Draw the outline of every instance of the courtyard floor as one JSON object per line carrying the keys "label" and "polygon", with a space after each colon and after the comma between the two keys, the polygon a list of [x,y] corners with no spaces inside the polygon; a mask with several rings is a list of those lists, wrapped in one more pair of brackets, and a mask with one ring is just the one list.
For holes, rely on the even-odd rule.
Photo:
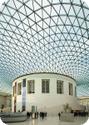
{"label": "courtyard floor", "polygon": [[49,116],[51,117],[48,117],[44,119],[43,120],[39,118],[40,119],[29,119],[24,122],[14,123],[7,123],[7,125],[83,125],[87,120],[87,118],[83,117],[78,117],[74,118],[74,122],[64,122],[59,120],[58,117],[54,116]]}

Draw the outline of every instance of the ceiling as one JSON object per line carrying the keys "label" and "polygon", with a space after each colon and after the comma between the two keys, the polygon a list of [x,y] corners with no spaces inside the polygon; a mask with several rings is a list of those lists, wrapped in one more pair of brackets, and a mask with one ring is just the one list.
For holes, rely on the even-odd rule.
{"label": "ceiling", "polygon": [[89,95],[89,9],[87,5],[83,1],[79,0],[9,0],[8,2],[3,4],[0,13],[0,90],[3,91],[10,91],[12,81],[17,77],[21,75],[30,73],[39,72],[54,72],[66,75],[68,75],[74,78],[77,82],[78,89],[77,90],[78,95]]}

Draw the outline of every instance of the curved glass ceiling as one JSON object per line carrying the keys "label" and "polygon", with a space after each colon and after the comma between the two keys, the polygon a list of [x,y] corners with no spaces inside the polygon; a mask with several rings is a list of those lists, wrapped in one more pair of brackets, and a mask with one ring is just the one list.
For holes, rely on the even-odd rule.
{"label": "curved glass ceiling", "polygon": [[0,12],[0,79],[1,89],[2,87],[4,91],[5,89],[5,85],[9,88],[13,79],[19,76],[27,73],[42,72],[54,72],[63,74],[68,75],[76,79],[78,86],[78,95],[84,95],[89,94],[89,38],[89,9],[88,7],[83,1],[79,0],[9,0],[8,2],[3,4],[2,10]]}

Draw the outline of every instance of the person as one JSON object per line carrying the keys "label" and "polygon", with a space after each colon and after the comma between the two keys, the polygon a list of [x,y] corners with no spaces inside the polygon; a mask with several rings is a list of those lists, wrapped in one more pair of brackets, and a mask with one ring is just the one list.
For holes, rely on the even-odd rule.
{"label": "person", "polygon": [[2,112],[3,112],[2,108],[1,111]]}
{"label": "person", "polygon": [[27,112],[27,118],[30,118],[30,114],[31,113]]}
{"label": "person", "polygon": [[60,121],[60,116],[61,116],[60,112],[58,113],[59,119]]}

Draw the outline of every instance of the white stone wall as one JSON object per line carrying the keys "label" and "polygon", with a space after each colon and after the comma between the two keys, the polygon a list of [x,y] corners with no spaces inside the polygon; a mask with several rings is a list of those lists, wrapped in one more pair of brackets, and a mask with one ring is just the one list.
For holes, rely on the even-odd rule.
{"label": "white stone wall", "polygon": [[[35,80],[35,93],[31,93],[31,94],[26,93],[26,109],[27,111],[31,111],[31,106],[37,106],[38,111],[47,111],[49,113],[56,113],[60,111],[63,111],[63,105],[68,103],[72,108],[76,108],[77,109],[79,105],[78,106],[77,98],[75,96],[75,88],[76,84],[75,80],[72,79],[72,78],[61,75],[55,74],[45,74],[47,73],[43,74],[44,73],[40,74],[34,74],[21,77],[17,79],[13,82],[13,86],[15,82],[20,83],[18,82],[22,82],[23,79],[26,78],[26,82],[29,80]],[[48,93],[42,93],[42,88],[41,83],[42,79],[50,79],[50,92]],[[64,94],[57,94],[57,86],[56,84],[57,80],[61,80],[64,81]],[[22,97],[21,95],[17,95],[16,109],[17,111],[20,110],[21,112],[22,104]],[[69,96],[69,84],[67,83],[72,83],[73,85],[73,96]],[[12,106],[12,111],[14,111],[13,104]],[[26,88],[27,88],[27,84],[26,83]],[[13,103],[13,100],[12,101]]]}

